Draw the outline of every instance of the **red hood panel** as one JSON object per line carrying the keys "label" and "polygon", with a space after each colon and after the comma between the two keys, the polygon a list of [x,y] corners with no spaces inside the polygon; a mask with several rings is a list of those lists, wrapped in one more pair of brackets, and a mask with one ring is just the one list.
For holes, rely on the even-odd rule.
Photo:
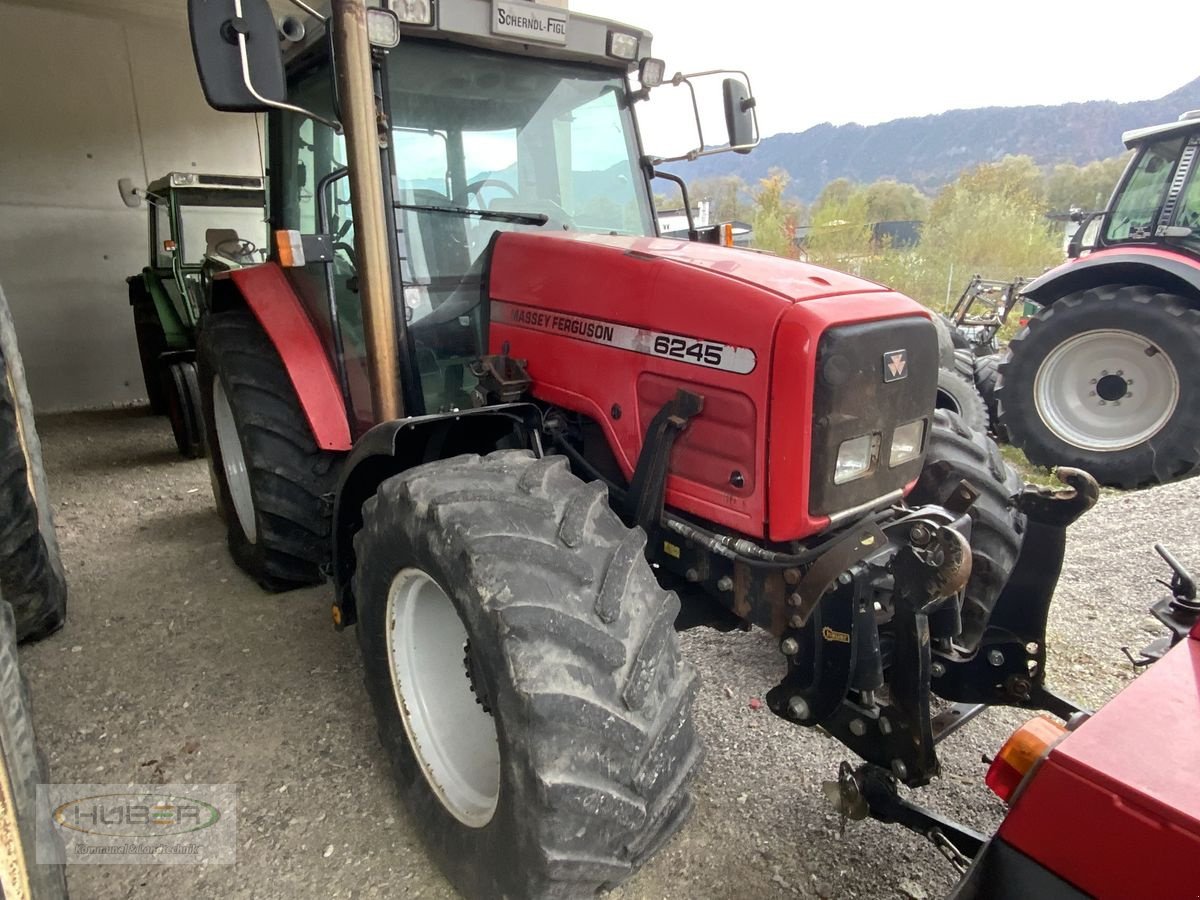
{"label": "red hood panel", "polygon": [[771,292],[789,301],[798,302],[839,294],[885,291],[883,286],[865,279],[813,265],[762,253],[668,238],[597,235],[574,232],[570,233],[512,233],[504,237],[505,244],[511,246],[514,241],[530,240],[540,243],[548,239],[603,246],[634,255],[672,261],[716,273]]}

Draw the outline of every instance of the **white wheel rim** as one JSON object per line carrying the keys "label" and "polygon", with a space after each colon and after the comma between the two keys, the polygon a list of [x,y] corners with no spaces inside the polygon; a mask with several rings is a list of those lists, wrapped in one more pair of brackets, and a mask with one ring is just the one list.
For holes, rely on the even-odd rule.
{"label": "white wheel rim", "polygon": [[446,809],[466,826],[480,828],[492,820],[499,799],[500,767],[499,742],[494,720],[478,702],[463,662],[468,635],[451,601],[439,584],[419,568],[401,569],[389,587],[385,622],[389,663],[396,700],[411,747],[431,788]]}
{"label": "white wheel rim", "polygon": [[1179,377],[1169,356],[1154,343],[1133,332],[1113,329],[1084,332],[1061,344],[1046,357],[1036,374],[1033,393],[1037,412],[1048,429],[1061,440],[1080,449],[1113,452],[1135,447],[1157,434],[1173,416],[1180,398]]}
{"label": "white wheel rim", "polygon": [[257,538],[256,520],[249,476],[241,443],[227,396],[218,376],[213,377],[213,389],[214,425],[217,435],[218,447],[226,483],[240,527],[249,543],[254,544]]}

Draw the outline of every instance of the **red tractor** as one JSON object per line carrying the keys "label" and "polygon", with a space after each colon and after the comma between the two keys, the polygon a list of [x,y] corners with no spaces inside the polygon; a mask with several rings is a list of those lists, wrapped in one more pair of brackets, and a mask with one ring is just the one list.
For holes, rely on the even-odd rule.
{"label": "red tractor", "polygon": [[[766,700],[777,716],[836,735],[887,788],[924,785],[939,773],[936,743],[984,702],[1074,712],[1045,687],[1045,618],[1061,562],[1066,526],[1096,499],[1096,482],[1075,471],[1061,495],[1025,489],[989,439],[935,406],[939,344],[928,311],[901,294],[848,275],[740,249],[657,236],[650,183],[660,161],[643,154],[634,112],[667,84],[692,89],[700,76],[665,77],[645,31],[547,5],[504,0],[446,0],[367,10],[359,0],[334,0],[330,16],[284,23],[284,53],[266,0],[189,0],[189,17],[200,80],[214,108],[267,114],[268,208],[276,240],[269,262],[214,275],[200,322],[197,359],[214,486],[234,559],[266,588],[280,589],[332,579],[337,626],[356,625],[380,736],[430,854],[464,895],[581,896],[624,880],[686,821],[700,746],[690,713],[698,678],[677,647],[676,628],[759,626],[778,640],[783,676]],[[743,75],[719,81],[729,141],[718,149],[702,137],[689,157],[756,144],[754,101]],[[933,715],[933,696],[968,705]]]}
{"label": "red tractor", "polygon": [[1090,471],[1101,483],[1130,488],[1184,477],[1200,468],[1200,382],[1193,376],[1200,368],[1200,157],[1200,110],[1171,123],[1136,130],[1123,135],[1126,146],[1136,151],[1106,210],[1085,216],[1067,250],[1072,260],[1024,286],[1023,295],[1043,307],[1011,342],[1001,361],[994,395],[1000,428],[1036,464],[1077,466]]}

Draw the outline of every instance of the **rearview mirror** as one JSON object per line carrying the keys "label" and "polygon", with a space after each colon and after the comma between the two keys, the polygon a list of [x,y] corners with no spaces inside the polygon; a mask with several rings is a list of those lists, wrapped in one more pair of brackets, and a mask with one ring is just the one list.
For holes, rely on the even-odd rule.
{"label": "rearview mirror", "polygon": [[118,181],[118,189],[122,200],[125,206],[129,208],[138,208],[141,204],[141,194],[134,186],[131,178],[120,178]]}
{"label": "rearview mirror", "polygon": [[723,82],[723,91],[726,123],[728,132],[729,148],[741,154],[748,154],[755,144],[755,101],[746,85],[737,79],[727,78]]}
{"label": "rearview mirror", "polygon": [[189,27],[198,76],[207,101],[214,109],[230,112],[264,112],[273,105],[286,102],[287,92],[277,24],[267,0],[188,0]]}

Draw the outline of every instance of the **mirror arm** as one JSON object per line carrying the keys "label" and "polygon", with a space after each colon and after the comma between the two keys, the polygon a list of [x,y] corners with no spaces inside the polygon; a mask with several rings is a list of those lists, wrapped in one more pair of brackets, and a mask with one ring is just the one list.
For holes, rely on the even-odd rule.
{"label": "mirror arm", "polygon": [[689,193],[684,179],[672,173],[657,171],[652,162],[649,167],[651,178],[661,178],[675,184],[680,188],[684,210],[688,226],[689,241],[696,242],[700,238],[696,227],[691,209]]}
{"label": "mirror arm", "polygon": [[320,13],[314,8],[301,0],[288,0],[294,5],[322,23],[327,23],[328,17]]}
{"label": "mirror arm", "polygon": [[[267,107],[296,113],[330,127],[337,134],[344,133],[341,124],[335,120],[326,118],[296,105],[280,102],[272,101],[262,96],[253,85],[251,81],[246,36],[242,31],[237,31],[236,36],[239,50],[243,82],[247,90],[255,100]],[[239,20],[242,16],[242,0],[235,0],[235,15]]]}

